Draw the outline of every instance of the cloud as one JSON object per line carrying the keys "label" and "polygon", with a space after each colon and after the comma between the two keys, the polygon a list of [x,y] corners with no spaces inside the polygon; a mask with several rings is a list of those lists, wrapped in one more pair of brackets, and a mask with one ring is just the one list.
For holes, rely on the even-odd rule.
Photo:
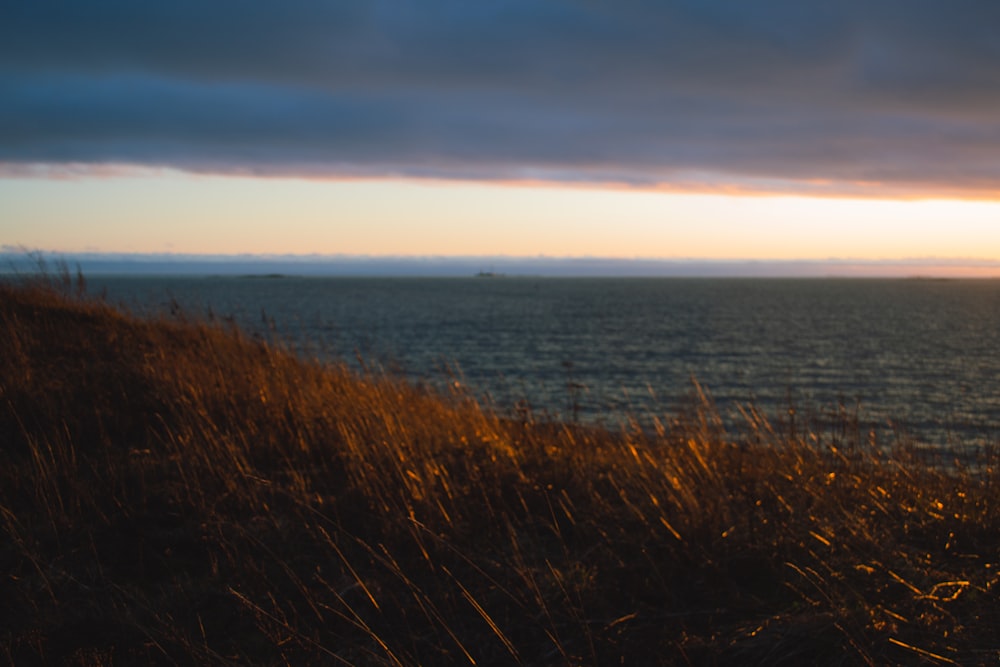
{"label": "cloud", "polygon": [[1000,40],[994,39],[1000,5],[986,0],[949,3],[927,0],[735,3],[723,0],[501,0],[485,3],[451,0],[340,2],[290,0],[273,6],[237,1],[151,3],[119,0],[39,0],[3,10],[0,37],[0,160],[9,164],[133,164],[203,171],[346,176],[408,175],[453,178],[540,179],[684,187],[696,183],[756,189],[991,196],[1000,188]]}

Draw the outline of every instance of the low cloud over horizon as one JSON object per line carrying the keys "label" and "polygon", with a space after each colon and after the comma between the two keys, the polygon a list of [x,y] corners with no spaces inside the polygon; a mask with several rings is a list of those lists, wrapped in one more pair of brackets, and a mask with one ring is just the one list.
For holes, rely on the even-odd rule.
{"label": "low cloud over horizon", "polygon": [[689,258],[683,259],[625,258],[590,256],[511,256],[507,255],[443,256],[320,254],[233,254],[56,252],[0,246],[0,273],[30,274],[39,271],[80,270],[89,275],[247,275],[282,274],[306,276],[401,277],[471,277],[481,273],[499,276],[526,277],[654,277],[806,278],[827,277],[912,278],[992,278],[1000,271],[1000,260],[932,257],[892,259],[839,258],[774,260]]}
{"label": "low cloud over horizon", "polygon": [[927,0],[838,3],[608,0],[511,0],[483,3],[452,0],[341,2],[293,0],[274,5],[231,1],[139,4],[122,0],[37,0],[0,9],[0,171],[39,175],[123,164],[201,172],[332,177],[398,177],[610,183],[647,187],[918,197],[995,197],[1000,191],[1000,3],[981,1],[949,3]]}

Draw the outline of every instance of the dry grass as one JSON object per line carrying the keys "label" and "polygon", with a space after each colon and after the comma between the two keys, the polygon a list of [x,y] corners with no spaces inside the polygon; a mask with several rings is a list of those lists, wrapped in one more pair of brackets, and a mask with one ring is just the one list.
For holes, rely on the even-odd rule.
{"label": "dry grass", "polygon": [[391,664],[995,664],[1000,654],[1000,518],[996,451],[949,469],[928,465],[906,448],[878,449],[849,417],[822,434],[773,424],[750,409],[740,433],[725,433],[708,400],[694,391],[689,407],[651,433],[501,419],[457,391],[442,397],[395,380],[306,361],[221,326],[169,318],[140,320],[77,291],[65,276],[0,285],[0,658],[15,664]]}

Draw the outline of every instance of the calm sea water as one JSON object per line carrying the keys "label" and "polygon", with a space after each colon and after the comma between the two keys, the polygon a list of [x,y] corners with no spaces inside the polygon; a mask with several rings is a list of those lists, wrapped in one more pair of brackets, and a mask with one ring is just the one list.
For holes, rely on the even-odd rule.
{"label": "calm sea water", "polygon": [[709,391],[726,417],[734,415],[738,404],[753,403],[776,415],[793,403],[800,413],[826,414],[844,405],[879,430],[902,428],[914,438],[933,445],[993,441],[1000,428],[1000,281],[865,280],[468,278],[464,279],[93,277],[90,290],[106,290],[109,298],[140,310],[167,309],[172,299],[188,310],[232,316],[243,329],[267,335],[272,320],[279,333],[312,356],[352,362],[358,356],[420,382],[447,382],[446,368],[452,368],[478,396],[487,396],[504,411],[523,398],[536,410],[556,417],[616,423],[627,415],[668,415],[691,390],[692,375]]}

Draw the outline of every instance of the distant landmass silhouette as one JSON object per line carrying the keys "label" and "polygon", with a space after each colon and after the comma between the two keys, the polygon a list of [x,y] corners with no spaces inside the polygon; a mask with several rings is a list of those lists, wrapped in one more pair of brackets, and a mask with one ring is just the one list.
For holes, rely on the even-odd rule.
{"label": "distant landmass silhouette", "polygon": [[865,260],[853,259],[797,260],[631,259],[594,257],[434,256],[298,255],[205,255],[158,253],[142,254],[86,252],[80,253],[31,252],[7,247],[0,254],[0,273],[28,272],[38,268],[40,263],[55,264],[64,263],[75,271],[78,266],[85,274],[202,275],[279,275],[439,277],[510,277],[525,276],[546,277],[847,277],[948,277],[1000,275],[1000,262],[992,260],[922,258],[901,260]]}

